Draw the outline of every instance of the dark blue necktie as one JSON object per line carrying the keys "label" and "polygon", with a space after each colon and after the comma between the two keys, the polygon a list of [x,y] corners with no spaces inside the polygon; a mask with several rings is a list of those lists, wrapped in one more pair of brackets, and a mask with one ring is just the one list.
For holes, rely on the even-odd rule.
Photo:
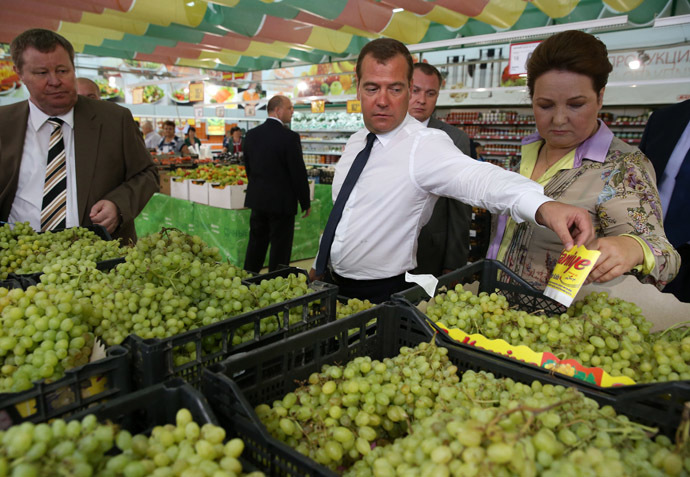
{"label": "dark blue necktie", "polygon": [[336,228],[341,218],[346,203],[368,159],[376,137],[376,134],[370,132],[367,136],[367,142],[365,148],[359,152],[349,170],[337,197],[332,210],[330,214],[321,239],[315,269],[316,275],[324,275],[335,234]]}
{"label": "dark blue necktie", "polygon": [[675,183],[668,210],[664,222],[666,235],[672,245],[676,248],[690,242],[690,220],[688,217],[688,210],[690,207],[690,149],[689,149],[675,179]]}

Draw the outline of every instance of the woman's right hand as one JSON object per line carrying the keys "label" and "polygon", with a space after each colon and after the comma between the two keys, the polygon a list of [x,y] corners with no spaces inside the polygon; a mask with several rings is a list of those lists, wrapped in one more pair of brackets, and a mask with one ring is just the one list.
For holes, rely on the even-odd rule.
{"label": "woman's right hand", "polygon": [[637,241],[631,237],[625,236],[611,236],[598,238],[587,245],[588,249],[601,251],[601,254],[585,283],[597,282],[601,283],[609,281],[621,275],[631,271],[636,266],[643,264],[644,260],[644,253],[643,249]]}

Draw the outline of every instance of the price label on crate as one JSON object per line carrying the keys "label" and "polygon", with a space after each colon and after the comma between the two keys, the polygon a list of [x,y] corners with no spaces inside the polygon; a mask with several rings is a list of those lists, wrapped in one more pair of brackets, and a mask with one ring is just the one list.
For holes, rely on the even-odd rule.
{"label": "price label on crate", "polygon": [[197,119],[203,119],[204,115],[204,110],[203,106],[195,106],[194,109],[194,117]]}
{"label": "price label on crate", "polygon": [[189,98],[191,102],[204,102],[204,83],[191,83],[189,86]]}
{"label": "price label on crate", "polygon": [[323,113],[325,110],[325,101],[323,100],[313,100],[315,101],[311,101],[311,112],[314,113]]}
{"label": "price label on crate", "polygon": [[347,113],[361,113],[361,102],[358,100],[348,100],[346,105],[346,109]]}
{"label": "price label on crate", "polygon": [[215,109],[216,116],[219,117],[224,117],[225,115],[225,107],[223,106],[217,106]]}
{"label": "price label on crate", "polygon": [[143,92],[144,88],[142,87],[137,87],[132,90],[132,103],[135,104],[142,104],[143,102]]}

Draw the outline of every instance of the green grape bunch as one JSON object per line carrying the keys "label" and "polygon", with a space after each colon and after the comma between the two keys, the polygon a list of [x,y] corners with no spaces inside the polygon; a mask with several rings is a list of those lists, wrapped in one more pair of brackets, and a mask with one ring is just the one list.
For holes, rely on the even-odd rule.
{"label": "green grape bunch", "polygon": [[601,407],[574,388],[545,384],[535,381],[530,385],[516,382],[508,378],[495,378],[491,373],[466,371],[459,384],[451,388],[445,388],[437,401],[432,415],[412,422],[409,433],[387,445],[378,446],[344,473],[349,477],[392,476],[542,476],[546,477],[616,475],[672,476],[687,475],[690,471],[690,458],[687,451],[680,450],[665,436],[653,436],[656,430],[630,421],[626,416],[617,414],[610,406]]}
{"label": "green grape bunch", "polygon": [[627,376],[638,382],[653,382],[690,379],[690,337],[679,339],[680,333],[650,333],[653,324],[644,318],[639,307],[633,303],[609,296],[606,292],[593,293],[571,305],[565,313],[553,316],[542,313],[529,313],[512,308],[503,295],[483,292],[476,295],[458,285],[453,289],[438,295],[428,304],[425,312],[433,321],[438,322],[449,328],[458,328],[470,334],[479,333],[491,339],[502,339],[515,346],[524,345],[538,352],[549,352],[562,359],[571,358],[588,367],[600,367],[613,376]]}
{"label": "green grape bunch", "polygon": [[121,257],[123,253],[118,241],[105,241],[92,231],[81,227],[70,228],[55,232],[37,233],[29,226],[28,222],[0,225],[0,279],[5,279],[9,273],[27,274],[44,272],[44,268],[62,259],[71,259],[76,263],[94,263],[101,261]]}
{"label": "green grape bunch", "polygon": [[78,293],[71,290],[60,290],[39,285],[30,287],[26,290],[0,288],[0,358],[2,362],[0,369],[0,392],[17,392],[31,388],[33,382],[42,379],[53,381],[63,377],[66,370],[88,363],[94,343],[94,336],[89,325],[89,321],[92,310],[91,304]]}
{"label": "green grape bunch", "polygon": [[244,448],[244,442],[238,438],[226,440],[225,429],[209,423],[200,426],[193,419],[189,410],[182,408],[177,411],[174,424],[159,425],[153,428],[150,435],[132,433],[112,423],[99,423],[95,415],[90,414],[79,420],[66,421],[57,419],[49,423],[34,424],[27,422],[0,432],[0,477],[39,477],[43,476],[86,477],[96,476],[103,477],[197,477],[263,477],[264,473],[256,471],[244,473],[240,458]]}
{"label": "green grape bunch", "polygon": [[457,383],[456,367],[449,362],[446,349],[427,343],[423,343],[414,348],[403,348],[398,356],[379,361],[360,356],[343,366],[324,366],[320,373],[314,373],[294,391],[269,405],[261,404],[256,409],[256,413],[271,434],[317,462],[334,470],[348,466],[368,454],[375,445],[391,441],[406,434],[411,421],[430,416],[440,389]]}

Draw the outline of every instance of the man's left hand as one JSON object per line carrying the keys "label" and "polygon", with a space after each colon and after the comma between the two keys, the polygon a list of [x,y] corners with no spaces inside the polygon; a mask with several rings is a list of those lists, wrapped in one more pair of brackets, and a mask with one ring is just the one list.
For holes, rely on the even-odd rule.
{"label": "man's left hand", "polygon": [[589,213],[586,209],[555,201],[550,201],[541,205],[537,210],[535,217],[538,224],[543,225],[554,231],[558,236],[564,245],[566,250],[570,250],[574,245],[582,245],[587,243],[595,238],[595,233]]}
{"label": "man's left hand", "polygon": [[106,200],[101,200],[95,203],[90,212],[90,218],[93,223],[97,225],[101,225],[106,228],[109,233],[113,233],[117,228],[119,226],[120,218],[117,206],[112,201]]}

